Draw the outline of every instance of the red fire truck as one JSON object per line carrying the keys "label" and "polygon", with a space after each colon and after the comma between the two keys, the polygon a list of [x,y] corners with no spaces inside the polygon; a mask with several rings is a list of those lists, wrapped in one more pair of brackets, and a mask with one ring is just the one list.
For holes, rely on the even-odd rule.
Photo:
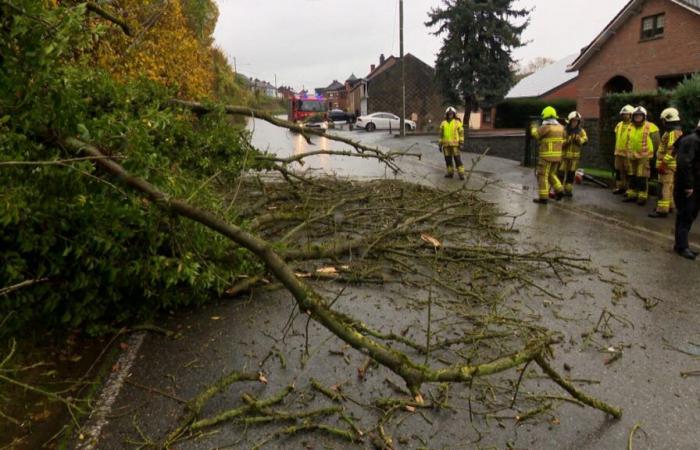
{"label": "red fire truck", "polygon": [[288,114],[288,120],[292,122],[306,122],[314,116],[318,116],[323,121],[327,121],[327,116],[328,106],[324,97],[312,95],[295,95],[291,97]]}

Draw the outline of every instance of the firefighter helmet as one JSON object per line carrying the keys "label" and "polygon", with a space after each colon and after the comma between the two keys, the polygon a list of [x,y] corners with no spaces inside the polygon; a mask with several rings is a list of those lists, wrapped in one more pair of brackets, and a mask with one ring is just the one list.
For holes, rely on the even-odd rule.
{"label": "firefighter helmet", "polygon": [[620,115],[627,114],[632,114],[635,110],[635,108],[631,105],[625,105],[622,109],[621,108]]}
{"label": "firefighter helmet", "polygon": [[675,108],[670,107],[664,110],[661,114],[661,119],[667,122],[678,122],[681,120],[679,111]]}
{"label": "firefighter helmet", "polygon": [[541,116],[542,120],[553,119],[558,119],[558,116],[555,108],[551,106],[548,106],[542,111]]}
{"label": "firefighter helmet", "polygon": [[445,114],[446,115],[450,113],[453,113],[455,115],[457,114],[457,110],[453,107],[451,106],[446,109]]}
{"label": "firefighter helmet", "polygon": [[581,121],[582,119],[582,117],[580,113],[576,111],[572,111],[568,116],[568,120],[570,121],[573,120],[577,120]]}
{"label": "firefighter helmet", "polygon": [[642,115],[646,118],[648,114],[646,109],[644,107],[640,106],[639,106],[635,108],[632,114],[633,116],[638,115]]}

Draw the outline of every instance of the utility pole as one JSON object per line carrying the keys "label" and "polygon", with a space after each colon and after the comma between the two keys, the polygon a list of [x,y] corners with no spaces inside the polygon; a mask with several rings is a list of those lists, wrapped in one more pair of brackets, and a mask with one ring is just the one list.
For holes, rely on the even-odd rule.
{"label": "utility pole", "polygon": [[279,97],[278,96],[277,76],[275,72],[274,76],[274,80],[275,94],[275,98]]}
{"label": "utility pole", "polygon": [[236,58],[234,55],[233,59],[234,65],[234,73],[237,74],[238,74],[237,69]]}
{"label": "utility pole", "polygon": [[406,105],[405,63],[404,52],[404,4],[403,0],[399,0],[400,28],[400,48],[401,70],[401,95],[402,109],[400,119],[400,136],[405,137],[405,127]]}

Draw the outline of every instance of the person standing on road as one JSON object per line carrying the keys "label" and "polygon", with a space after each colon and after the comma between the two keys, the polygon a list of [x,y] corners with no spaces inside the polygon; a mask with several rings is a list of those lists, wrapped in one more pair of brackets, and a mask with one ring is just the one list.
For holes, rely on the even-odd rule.
{"label": "person standing on road", "polygon": [[661,143],[656,154],[656,166],[660,187],[657,205],[656,209],[647,216],[653,218],[665,218],[674,209],[673,191],[674,193],[674,179],[677,165],[673,150],[675,142],[682,137],[683,133],[681,127],[681,118],[678,110],[674,108],[667,108],[661,114],[662,124],[665,130],[661,139]]}
{"label": "person standing on road", "polygon": [[573,197],[573,185],[576,171],[578,167],[581,156],[581,148],[589,141],[586,133],[582,126],[582,116],[576,111],[569,113],[566,129],[566,139],[563,145],[561,167],[560,165],[561,181],[564,186],[564,195],[568,197]]}
{"label": "person standing on road", "polygon": [[626,194],[625,202],[635,202],[641,206],[645,205],[648,199],[648,183],[650,175],[650,161],[660,144],[659,129],[656,125],[647,120],[647,111],[644,107],[638,106],[634,111],[632,115],[632,125],[629,132],[629,156],[628,165],[629,187]]}
{"label": "person standing on road", "polygon": [[539,144],[539,151],[537,168],[538,190],[538,197],[532,201],[539,204],[548,204],[550,185],[554,188],[557,202],[564,196],[564,189],[557,175],[557,171],[562,157],[562,150],[565,139],[565,128],[559,123],[556,110],[552,107],[548,106],[541,113],[542,123],[540,127],[532,126],[530,132],[531,136],[537,140]]}
{"label": "person standing on road", "polygon": [[693,223],[700,211],[700,123],[699,121],[695,132],[681,138],[676,144],[675,149],[677,168],[675,179],[674,197],[677,209],[674,250],[682,257],[693,260],[697,258],[697,253],[689,249],[688,237]]}
{"label": "person standing on road", "polygon": [[440,138],[439,142],[440,148],[445,158],[446,166],[446,178],[454,178],[454,172],[453,159],[457,169],[460,180],[465,180],[465,169],[461,159],[461,150],[464,143],[464,130],[462,122],[457,117],[455,108],[450,106],[446,109],[445,119],[440,126]]}
{"label": "person standing on road", "polygon": [[627,172],[628,170],[628,153],[629,133],[631,125],[631,120],[634,107],[630,105],[625,105],[620,112],[621,121],[615,126],[615,148],[614,152],[615,160],[614,166],[616,179],[616,189],[612,193],[618,195],[625,194],[629,188]]}

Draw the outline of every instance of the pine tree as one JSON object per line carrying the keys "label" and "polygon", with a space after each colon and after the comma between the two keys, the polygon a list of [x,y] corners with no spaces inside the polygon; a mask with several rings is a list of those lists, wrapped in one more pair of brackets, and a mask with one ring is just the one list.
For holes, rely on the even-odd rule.
{"label": "pine tree", "polygon": [[[513,9],[514,0],[445,0],[442,6],[431,9],[426,26],[438,28],[433,34],[443,37],[443,44],[436,61],[436,77],[443,93],[450,102],[464,104],[466,112],[475,111],[480,107],[493,105],[502,99],[515,82],[512,68],[514,64],[512,53],[514,49],[522,46],[521,34],[529,24],[529,11],[525,9]],[[523,23],[513,23],[519,20]]]}

